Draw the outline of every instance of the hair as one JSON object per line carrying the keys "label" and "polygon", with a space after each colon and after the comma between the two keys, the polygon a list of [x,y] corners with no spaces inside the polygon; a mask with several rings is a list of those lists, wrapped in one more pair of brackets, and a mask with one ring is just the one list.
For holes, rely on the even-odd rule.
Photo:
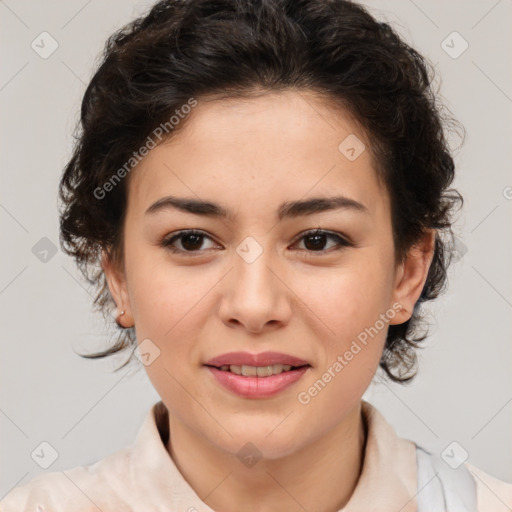
{"label": "hair", "polygon": [[[129,176],[112,184],[112,177],[125,177],[126,165],[159,126],[169,125],[169,118],[194,99],[242,98],[277,91],[309,91],[344,109],[360,124],[371,143],[370,148],[378,178],[384,183],[391,202],[391,217],[396,260],[400,261],[427,230],[435,229],[435,251],[425,284],[408,322],[389,326],[380,366],[391,380],[406,384],[416,375],[417,350],[428,333],[420,327],[424,318],[420,305],[437,297],[446,288],[447,272],[453,253],[452,215],[457,204],[463,205],[463,197],[454,189],[449,188],[454,178],[454,163],[444,131],[443,123],[460,128],[459,123],[446,114],[433,90],[434,72],[431,64],[398,36],[388,23],[376,21],[363,6],[347,0],[163,0],[109,37],[97,68],[85,92],[72,156],[65,168],[60,183],[60,239],[63,250],[74,259],[88,282],[96,287],[94,306],[106,315],[114,305],[101,264],[101,254],[104,249],[115,262],[123,263],[123,231]],[[98,359],[129,347],[136,348],[135,328],[119,328],[117,341],[105,351],[80,356]],[[183,116],[165,137],[173,137],[188,121]]]}

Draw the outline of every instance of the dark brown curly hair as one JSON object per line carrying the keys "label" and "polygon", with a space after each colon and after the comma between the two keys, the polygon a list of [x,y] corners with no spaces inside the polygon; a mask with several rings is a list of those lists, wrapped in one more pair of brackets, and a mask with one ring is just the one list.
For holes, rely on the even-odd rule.
{"label": "dark brown curly hair", "polygon": [[[434,72],[430,63],[401,39],[388,23],[376,21],[362,6],[348,0],[164,0],[155,4],[150,11],[113,34],[107,41],[100,63],[84,94],[73,154],[60,181],[60,239],[63,250],[74,258],[86,279],[98,289],[93,305],[105,314],[114,306],[100,262],[103,248],[117,262],[123,261],[122,246],[128,176],[107,190],[106,183],[129,161],[156,127],[161,125],[191,99],[248,97],[261,91],[309,90],[349,111],[362,126],[370,141],[377,174],[390,194],[396,260],[400,262],[427,229],[436,229],[435,253],[423,291],[408,322],[389,327],[380,365],[392,381],[406,383],[416,375],[416,350],[428,334],[420,326],[424,314],[418,310],[422,303],[436,298],[445,288],[453,247],[452,217],[456,205],[464,203],[460,194],[450,186],[454,178],[454,164],[442,125],[463,129],[451,116],[447,116],[433,89]],[[114,344],[102,352],[81,356],[92,358],[103,357],[129,347],[136,348],[135,328],[121,329]],[[187,122],[186,116],[167,136],[175,135]],[[116,371],[127,365],[133,353]]]}

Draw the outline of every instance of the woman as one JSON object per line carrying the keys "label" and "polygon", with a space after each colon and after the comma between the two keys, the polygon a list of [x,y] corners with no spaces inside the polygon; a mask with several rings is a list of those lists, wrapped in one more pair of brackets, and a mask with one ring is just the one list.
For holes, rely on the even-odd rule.
{"label": "woman", "polygon": [[101,357],[133,346],[161,400],[151,408],[134,444],[89,466],[45,474],[12,491],[1,503],[0,511],[150,510],[211,511],[265,510],[270,511],[498,511],[512,508],[512,487],[461,460],[449,463],[408,440],[399,438],[377,409],[361,398],[380,366],[395,383],[413,379],[421,303],[436,298],[445,283],[450,256],[451,217],[462,196],[451,188],[455,167],[448,149],[426,62],[385,23],[378,23],[359,5],[342,0],[262,0],[256,1],[166,0],[110,38],[102,61],[83,98],[80,137],[61,181],[61,244],[98,288],[96,302],[105,312],[114,305],[121,334],[114,348],[87,357]]}

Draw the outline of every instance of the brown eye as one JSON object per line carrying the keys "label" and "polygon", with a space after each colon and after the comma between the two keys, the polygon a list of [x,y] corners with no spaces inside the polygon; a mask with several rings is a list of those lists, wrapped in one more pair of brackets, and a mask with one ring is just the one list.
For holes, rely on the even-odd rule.
{"label": "brown eye", "polygon": [[181,235],[181,243],[185,250],[190,251],[199,250],[203,243],[204,235],[193,233]]}
{"label": "brown eye", "polygon": [[304,241],[305,250],[308,252],[314,252],[325,253],[329,248],[326,249],[326,244],[329,239],[334,241],[334,247],[338,247],[338,249],[352,245],[349,241],[335,233],[323,230],[315,230],[303,234],[299,241]]}
{"label": "brown eye", "polygon": [[[201,231],[190,230],[186,230],[178,233],[167,239],[163,240],[161,245],[176,253],[200,253],[205,240],[211,240],[211,238]],[[176,247],[175,242],[179,242],[180,247]]]}

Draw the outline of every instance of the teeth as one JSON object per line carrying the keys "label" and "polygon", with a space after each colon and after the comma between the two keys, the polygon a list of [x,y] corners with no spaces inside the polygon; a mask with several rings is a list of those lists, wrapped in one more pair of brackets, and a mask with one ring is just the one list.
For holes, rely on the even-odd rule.
{"label": "teeth", "polygon": [[[269,376],[273,374],[273,366],[269,366],[265,367],[256,367],[256,373],[258,377],[264,377]],[[246,373],[242,373],[245,375],[246,375]],[[250,367],[245,367],[248,368]]]}
{"label": "teeth", "polygon": [[249,366],[245,365],[241,366],[237,365],[224,365],[220,367],[221,370],[226,371],[230,371],[235,374],[239,375],[248,376],[252,376],[265,377],[279,374],[284,371],[289,371],[293,367],[290,365],[275,364],[261,367]]}

